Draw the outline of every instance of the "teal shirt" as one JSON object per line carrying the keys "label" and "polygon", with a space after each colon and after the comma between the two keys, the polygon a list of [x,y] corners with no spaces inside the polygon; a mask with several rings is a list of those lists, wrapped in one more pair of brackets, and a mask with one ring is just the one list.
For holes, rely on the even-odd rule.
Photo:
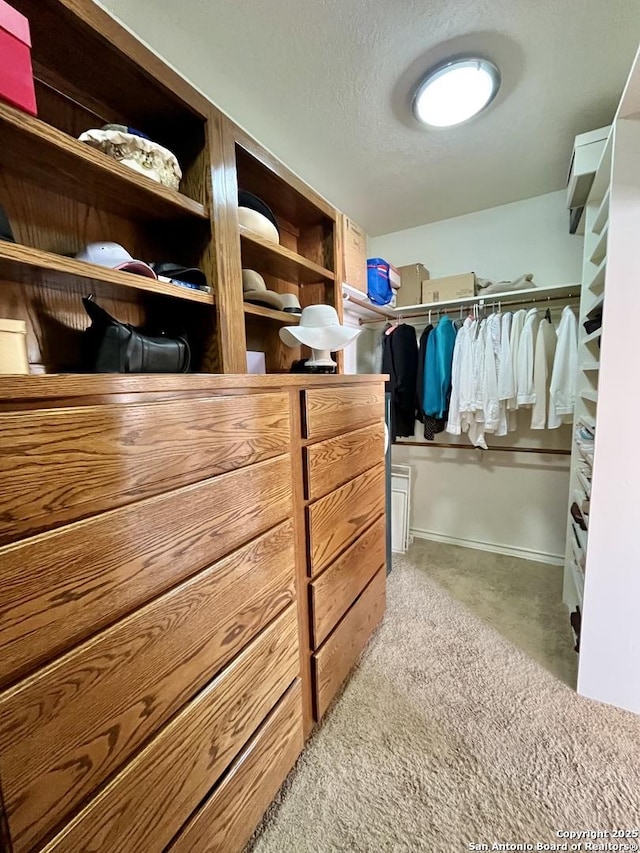
{"label": "teal shirt", "polygon": [[434,418],[443,419],[446,415],[451,388],[451,377],[453,354],[456,336],[456,330],[450,318],[445,314],[428,337],[424,373],[424,413]]}

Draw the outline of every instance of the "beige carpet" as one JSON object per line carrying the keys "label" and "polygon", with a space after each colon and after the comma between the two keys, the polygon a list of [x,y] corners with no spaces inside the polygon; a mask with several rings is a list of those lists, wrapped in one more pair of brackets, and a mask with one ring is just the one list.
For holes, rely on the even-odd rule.
{"label": "beige carpet", "polygon": [[469,844],[516,843],[560,842],[556,830],[632,829],[640,821],[640,717],[580,698],[562,681],[572,679],[574,667],[565,613],[557,603],[559,569],[422,541],[396,562],[389,580],[387,616],[347,687],[309,743],[250,847],[256,853],[326,853],[330,851],[420,851],[439,853],[469,850]]}

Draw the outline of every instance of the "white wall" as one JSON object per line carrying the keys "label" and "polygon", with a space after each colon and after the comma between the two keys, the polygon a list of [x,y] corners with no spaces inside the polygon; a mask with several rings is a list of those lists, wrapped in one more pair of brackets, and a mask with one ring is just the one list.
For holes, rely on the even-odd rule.
{"label": "white wall", "polygon": [[[559,563],[563,562],[569,480],[569,457],[562,456],[499,452],[480,455],[478,451],[446,449],[431,446],[408,448],[394,447],[393,461],[413,466],[412,525],[414,535]],[[434,277],[470,271],[487,278],[507,279],[531,272],[537,285],[563,284],[581,281],[582,238],[569,234],[568,214],[564,206],[564,192],[558,192],[370,239],[368,251],[370,257],[382,257],[398,266],[421,261]],[[519,430],[503,439],[490,439],[490,444],[570,448],[571,428],[536,432],[527,429],[527,412],[519,412]],[[467,442],[444,435],[437,438],[437,442]],[[421,438],[418,424],[415,438]]]}

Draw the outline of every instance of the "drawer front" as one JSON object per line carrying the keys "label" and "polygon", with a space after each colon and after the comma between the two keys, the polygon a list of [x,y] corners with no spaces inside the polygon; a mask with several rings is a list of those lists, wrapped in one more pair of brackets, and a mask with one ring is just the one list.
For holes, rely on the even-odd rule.
{"label": "drawer front", "polygon": [[3,617],[0,623],[0,684],[4,684],[111,623],[292,515],[291,461],[287,455],[119,509],[10,545],[0,549],[0,587],[3,591]]}
{"label": "drawer front", "polygon": [[368,427],[316,443],[304,449],[306,474],[307,499],[316,500],[384,460],[384,421]]}
{"label": "drawer front", "polygon": [[381,517],[340,557],[315,580],[311,582],[312,622],[314,637],[314,647],[317,649],[379,569],[386,565],[386,540],[385,518]]}
{"label": "drawer front", "polygon": [[384,419],[384,388],[382,383],[365,387],[357,386],[306,390],[303,394],[303,421],[304,437],[311,439],[322,439],[361,427],[369,423],[378,422]]}
{"label": "drawer front", "polygon": [[217,781],[221,774],[264,720],[299,673],[296,611],[292,605],[177,716],[43,849],[47,851],[79,851],[131,853],[162,850],[175,836]]}
{"label": "drawer front", "polygon": [[383,567],[376,574],[358,599],[320,649],[312,657],[315,698],[316,720],[320,720],[360,655],[373,631],[383,617],[386,604],[386,574]]}
{"label": "drawer front", "polygon": [[167,853],[241,853],[263,815],[290,771],[303,748],[301,689],[299,679],[291,687],[232,766],[212,795],[189,822],[169,848]]}
{"label": "drawer front", "polygon": [[385,468],[383,463],[373,468],[307,507],[310,542],[310,575],[314,576],[326,566],[372,522],[385,511]]}
{"label": "drawer front", "polygon": [[28,850],[138,750],[139,746],[211,680],[272,619],[294,601],[293,523],[288,521],[119,622],[0,697],[0,773],[14,851]]}
{"label": "drawer front", "polygon": [[127,404],[46,409],[0,414],[0,544],[158,494],[288,452],[289,448],[289,416],[287,395],[277,394]]}

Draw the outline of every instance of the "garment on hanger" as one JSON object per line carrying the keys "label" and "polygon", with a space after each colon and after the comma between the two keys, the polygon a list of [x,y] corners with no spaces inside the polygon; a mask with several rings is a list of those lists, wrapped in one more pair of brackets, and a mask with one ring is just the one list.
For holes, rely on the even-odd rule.
{"label": "garment on hanger", "polygon": [[557,333],[557,343],[550,386],[549,399],[548,429],[556,429],[564,422],[571,421],[574,410],[577,387],[578,358],[577,320],[573,310],[567,305],[563,310]]}
{"label": "garment on hanger", "polygon": [[539,316],[537,308],[531,308],[526,314],[518,348],[517,367],[517,400],[518,408],[534,404],[536,400],[533,378],[534,360],[534,349],[539,323]]}
{"label": "garment on hanger", "polygon": [[401,324],[391,329],[387,328],[383,334],[383,371],[391,376],[386,388],[391,394],[391,435],[393,441],[398,437],[413,437],[415,429],[416,399],[416,381],[418,365],[418,346],[414,327],[407,324]]}
{"label": "garment on hanger", "polygon": [[424,438],[429,441],[434,441],[435,435],[444,431],[445,427],[445,423],[444,419],[435,418],[425,413],[424,408],[425,370],[427,347],[429,337],[434,329],[433,325],[429,323],[424,330],[420,338],[419,344],[418,367],[416,387],[417,405],[417,410],[416,415],[417,419],[424,427]]}
{"label": "garment on hanger", "polygon": [[[513,394],[509,399],[507,403],[507,408],[510,412],[514,412],[518,409],[517,394],[518,358],[519,344],[527,311],[524,309],[520,309],[513,314],[510,333],[510,344],[512,360],[512,368],[514,380]],[[510,418],[510,428],[512,432],[515,428],[515,418]]]}
{"label": "garment on hanger", "polygon": [[552,323],[545,317],[539,324],[535,347],[533,380],[535,392],[535,402],[532,409],[531,428],[537,430],[545,429],[548,406],[549,384],[554,361],[557,341],[557,333]]}
{"label": "garment on hanger", "polygon": [[516,428],[516,421],[515,412],[508,412],[508,401],[516,396],[515,378],[513,368],[513,361],[511,349],[511,329],[513,316],[510,311],[502,315],[501,330],[501,348],[498,377],[498,397],[501,407],[501,417],[507,421],[507,430],[513,432]]}
{"label": "garment on hanger", "polygon": [[440,319],[427,341],[424,382],[424,410],[425,414],[437,419],[446,419],[451,389],[452,362],[456,338],[456,331],[450,318],[445,314]]}

